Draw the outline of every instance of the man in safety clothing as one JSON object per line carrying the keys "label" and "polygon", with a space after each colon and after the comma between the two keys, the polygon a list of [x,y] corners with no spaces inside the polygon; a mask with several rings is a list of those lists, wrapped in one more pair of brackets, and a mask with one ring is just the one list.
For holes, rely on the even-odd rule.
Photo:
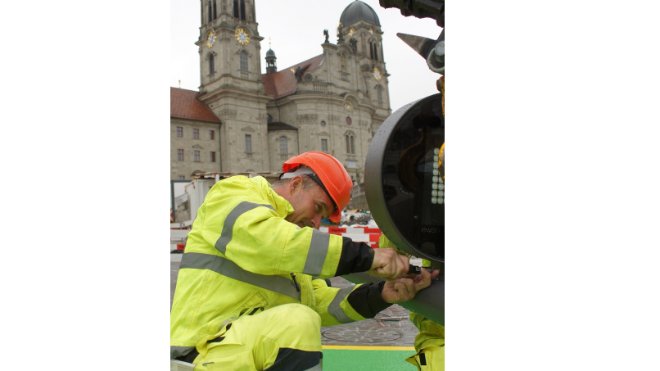
{"label": "man in safety clothing", "polygon": [[[318,231],[321,218],[326,217],[335,222],[339,221],[342,209],[349,203],[352,182],[341,162],[324,152],[306,152],[284,161],[282,178],[271,185],[262,177],[233,176],[216,183],[209,192],[194,221],[181,262],[171,313],[171,358],[194,363],[196,370],[297,370],[320,369],[322,354],[321,350],[320,327],[370,318],[393,303],[409,300],[420,290],[428,286],[438,272],[426,272],[414,279],[406,277],[409,266],[408,258],[391,249],[372,250],[367,244],[354,242],[347,238]],[[341,289],[328,286],[323,278],[364,271],[385,278],[384,282],[360,285]]]}

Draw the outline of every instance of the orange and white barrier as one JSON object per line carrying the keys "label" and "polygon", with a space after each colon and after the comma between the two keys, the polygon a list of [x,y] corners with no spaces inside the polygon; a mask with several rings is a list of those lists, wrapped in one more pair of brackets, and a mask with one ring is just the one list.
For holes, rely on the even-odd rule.
{"label": "orange and white barrier", "polygon": [[[378,242],[382,233],[379,228],[364,226],[322,226],[318,229],[323,232],[347,237],[356,242],[364,242],[368,244],[373,248],[378,248]],[[171,228],[170,251],[177,250],[183,253],[189,229],[177,229]]]}
{"label": "orange and white barrier", "polygon": [[347,237],[356,242],[364,242],[369,244],[373,248],[378,248],[378,241],[382,233],[380,229],[366,226],[323,226],[319,228],[320,231],[345,237]]}

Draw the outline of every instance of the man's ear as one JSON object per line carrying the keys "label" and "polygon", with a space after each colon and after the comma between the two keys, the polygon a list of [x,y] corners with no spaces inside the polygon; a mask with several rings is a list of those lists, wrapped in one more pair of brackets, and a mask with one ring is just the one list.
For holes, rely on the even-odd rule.
{"label": "man's ear", "polygon": [[297,176],[293,178],[292,178],[290,182],[289,183],[289,191],[292,195],[296,190],[298,190],[302,189],[303,181],[303,180],[301,176]]}

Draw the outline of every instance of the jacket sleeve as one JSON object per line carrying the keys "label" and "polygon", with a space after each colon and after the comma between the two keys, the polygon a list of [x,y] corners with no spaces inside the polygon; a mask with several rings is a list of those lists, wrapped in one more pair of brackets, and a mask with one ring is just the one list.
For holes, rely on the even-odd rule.
{"label": "jacket sleeve", "polygon": [[216,185],[226,182],[221,189],[212,189],[199,212],[193,229],[197,229],[193,237],[197,239],[201,237],[204,245],[218,252],[247,271],[265,275],[296,273],[302,273],[317,277],[331,277],[342,274],[369,270],[373,260],[373,253],[368,245],[345,242],[341,236],[328,234],[308,227],[302,228],[285,220],[288,210],[271,199],[240,190],[230,182],[224,180]]}
{"label": "jacket sleeve", "polygon": [[322,321],[322,326],[329,326],[361,320],[368,318],[373,318],[377,313],[391,305],[383,301],[380,293],[382,289],[382,282],[370,284],[360,284],[344,288],[329,287],[324,279],[315,279],[311,282],[313,284],[316,307],[315,309],[320,316]]}
{"label": "jacket sleeve", "polygon": [[336,274],[336,276],[352,273],[363,272],[368,271],[371,267],[374,257],[374,251],[370,246],[363,242],[355,242],[346,237],[342,237],[342,250]]}

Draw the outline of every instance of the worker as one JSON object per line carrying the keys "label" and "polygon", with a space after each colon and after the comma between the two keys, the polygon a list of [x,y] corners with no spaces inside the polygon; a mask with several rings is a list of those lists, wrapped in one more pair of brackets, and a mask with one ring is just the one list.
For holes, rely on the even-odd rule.
{"label": "worker", "polygon": [[[445,343],[444,326],[416,312],[410,312],[409,317],[412,323],[416,326],[419,331],[415,338],[414,345],[416,353],[405,360],[416,366],[418,371],[444,371],[444,349]],[[383,234],[380,235],[378,246],[380,248],[396,248],[388,238]],[[426,259],[422,259],[422,272],[431,267],[431,262]]]}
{"label": "worker", "polygon": [[[328,218],[335,223],[340,220],[342,210],[350,200],[352,181],[342,164],[334,157],[323,152],[312,151],[297,155],[284,162],[280,178],[271,184],[263,177],[233,176],[218,182],[211,188],[194,221],[181,262],[171,310],[171,358],[193,363],[196,371],[209,370],[320,370],[322,357],[320,327],[371,318],[391,304],[412,299],[418,291],[428,287],[439,272],[425,272],[415,279],[408,277],[409,259],[392,249],[371,249],[367,244],[355,242],[345,237],[318,232],[321,218]],[[343,288],[328,287],[324,278],[365,271],[386,281]]]}

